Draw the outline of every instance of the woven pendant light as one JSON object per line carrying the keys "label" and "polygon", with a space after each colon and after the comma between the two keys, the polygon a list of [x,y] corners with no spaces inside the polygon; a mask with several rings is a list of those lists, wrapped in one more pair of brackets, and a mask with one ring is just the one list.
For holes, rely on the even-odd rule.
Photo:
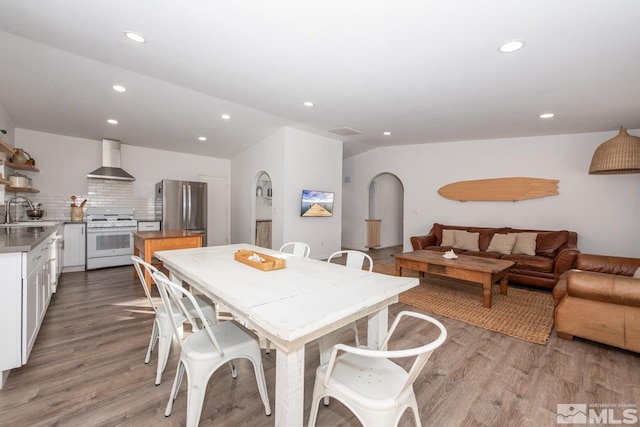
{"label": "woven pendant light", "polygon": [[619,134],[615,137],[606,141],[599,146],[594,153],[588,174],[617,174],[640,173],[640,137],[633,136],[628,134],[626,128],[621,128]]}

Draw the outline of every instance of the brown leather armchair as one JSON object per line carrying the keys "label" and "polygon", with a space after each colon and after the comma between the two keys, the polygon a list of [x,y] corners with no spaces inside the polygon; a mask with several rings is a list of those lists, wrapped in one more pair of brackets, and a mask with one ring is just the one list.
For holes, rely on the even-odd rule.
{"label": "brown leather armchair", "polygon": [[570,340],[576,336],[640,353],[640,279],[631,277],[640,266],[640,259],[587,254],[579,254],[576,267],[563,276],[554,290],[554,296],[558,301],[555,312],[555,327],[559,337]]}

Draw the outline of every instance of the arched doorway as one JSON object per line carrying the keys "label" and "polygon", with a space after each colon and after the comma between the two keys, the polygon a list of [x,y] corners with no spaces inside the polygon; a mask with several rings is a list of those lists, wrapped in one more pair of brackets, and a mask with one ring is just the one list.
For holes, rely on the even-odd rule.
{"label": "arched doorway", "polygon": [[403,245],[404,192],[404,188],[400,180],[396,175],[389,173],[381,173],[373,178],[369,185],[369,201],[367,227],[367,246],[373,248],[382,248]]}
{"label": "arched doorway", "polygon": [[269,174],[262,170],[258,175],[255,188],[255,237],[255,245],[267,248],[272,248],[272,183]]}

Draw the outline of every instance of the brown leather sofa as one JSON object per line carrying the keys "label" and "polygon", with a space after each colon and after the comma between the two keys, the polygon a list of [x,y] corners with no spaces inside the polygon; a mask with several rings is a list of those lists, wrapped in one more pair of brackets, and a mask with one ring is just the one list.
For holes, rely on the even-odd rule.
{"label": "brown leather sofa", "polygon": [[640,266],[640,259],[587,254],[579,254],[575,270],[569,271],[561,277],[554,291],[554,297],[557,302],[555,313],[555,327],[559,337],[570,340],[575,336],[633,351],[640,352],[640,279],[632,277]]}
{"label": "brown leather sofa", "polygon": [[[561,275],[566,271],[574,267],[579,253],[577,246],[577,233],[565,230],[554,231],[546,230],[517,229],[509,227],[496,228],[446,225],[435,223],[428,235],[414,236],[410,238],[414,250],[424,249],[444,252],[453,249],[456,254],[460,254],[509,260],[516,263],[509,271],[508,283],[516,283],[548,289],[553,289]],[[507,234],[509,233],[537,233],[535,245],[535,254],[531,255],[519,254],[506,254],[487,250],[495,234]],[[443,246],[443,230],[461,230],[479,234],[478,243],[478,250],[465,250],[450,246]]]}

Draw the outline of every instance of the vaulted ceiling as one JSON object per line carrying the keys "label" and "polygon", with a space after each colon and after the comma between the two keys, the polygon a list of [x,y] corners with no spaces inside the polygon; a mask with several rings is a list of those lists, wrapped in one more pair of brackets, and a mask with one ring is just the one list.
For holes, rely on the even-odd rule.
{"label": "vaulted ceiling", "polygon": [[[379,146],[616,130],[620,126],[640,129],[640,2],[628,0],[421,0],[236,0],[232,1],[180,0],[0,0],[0,103],[16,127],[97,140],[108,138],[139,146],[231,159],[280,127],[289,126],[345,141],[345,158]],[[498,46],[509,40],[524,40],[525,48],[511,53],[499,53]],[[123,35],[128,30],[144,36],[146,43],[135,43]],[[343,136],[329,130],[346,127],[362,133]],[[128,89],[122,94],[111,89],[115,83]],[[555,113],[552,119],[540,119],[541,113]]]}

